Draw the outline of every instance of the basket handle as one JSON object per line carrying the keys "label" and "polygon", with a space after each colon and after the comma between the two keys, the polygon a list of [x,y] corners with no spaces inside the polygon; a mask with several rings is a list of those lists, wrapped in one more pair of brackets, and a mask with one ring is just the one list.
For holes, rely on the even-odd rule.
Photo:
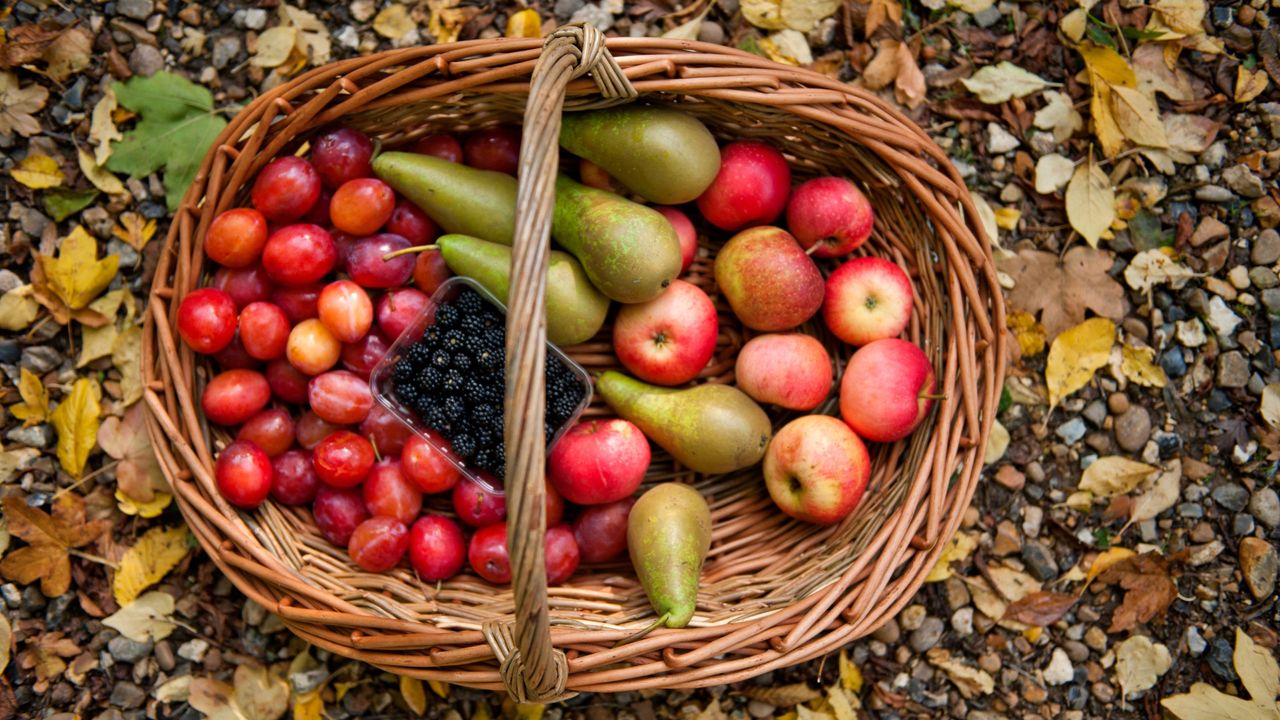
{"label": "basket handle", "polygon": [[485,623],[482,629],[500,664],[502,677],[511,696],[519,702],[549,702],[564,695],[568,676],[567,659],[551,643],[544,552],[545,524],[545,286],[559,152],[559,135],[567,85],[571,80],[590,72],[604,99],[593,98],[574,107],[600,106],[629,101],[638,94],[605,47],[605,38],[593,25],[579,24],[559,28],[548,37],[533,72],[524,116],[506,333],[506,375],[504,437],[506,452],[506,492],[508,512],[508,540],[515,607],[514,634],[511,621]]}

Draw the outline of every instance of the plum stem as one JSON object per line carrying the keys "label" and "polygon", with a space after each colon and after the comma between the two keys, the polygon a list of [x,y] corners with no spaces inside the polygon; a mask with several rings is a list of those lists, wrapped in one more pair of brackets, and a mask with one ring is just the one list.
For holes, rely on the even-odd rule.
{"label": "plum stem", "polygon": [[938,400],[947,398],[946,394],[938,394],[922,393],[918,395],[918,399],[927,399]]}
{"label": "plum stem", "polygon": [[439,249],[439,244],[427,244],[405,248],[385,254],[382,259],[388,261],[396,257],[404,255]]}

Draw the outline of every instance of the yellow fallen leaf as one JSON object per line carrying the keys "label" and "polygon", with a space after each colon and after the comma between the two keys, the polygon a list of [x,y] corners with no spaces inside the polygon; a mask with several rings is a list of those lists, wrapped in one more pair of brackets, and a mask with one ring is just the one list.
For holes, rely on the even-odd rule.
{"label": "yellow fallen leaf", "polygon": [[508,20],[505,36],[511,38],[534,38],[541,37],[541,20],[536,10],[527,8],[511,15]]}
{"label": "yellow fallen leaf", "polygon": [[173,596],[165,592],[151,591],[125,604],[118,611],[103,620],[103,624],[116,630],[126,637],[139,643],[154,642],[169,636],[178,625],[171,619],[176,606]]}
{"label": "yellow fallen leaf", "polygon": [[23,366],[20,370],[20,377],[18,385],[19,392],[24,402],[13,405],[9,408],[11,414],[24,421],[24,426],[31,426],[45,422],[49,414],[49,395],[40,377]]}
{"label": "yellow fallen leaf", "polygon": [[426,0],[430,11],[428,23],[428,31],[438,44],[448,43],[456,41],[463,27],[471,16],[466,8],[459,7],[459,0]]}
{"label": "yellow fallen leaf", "polygon": [[1158,470],[1155,467],[1120,456],[1108,456],[1097,459],[1083,471],[1079,485],[1079,490],[1089,492],[1098,497],[1110,497],[1127,493],[1133,489],[1143,480]]}
{"label": "yellow fallen leaf", "polygon": [[1238,103],[1248,102],[1256,98],[1268,87],[1269,79],[1267,74],[1261,66],[1253,69],[1248,69],[1244,65],[1240,65],[1237,70],[1237,79],[1234,94],[1234,101]]}
{"label": "yellow fallen leaf", "polygon": [[936,647],[929,650],[926,656],[929,663],[944,671],[960,692],[968,700],[978,696],[991,694],[995,687],[994,679],[986,672],[956,659],[953,659],[950,652],[943,648]]}
{"label": "yellow fallen leaf", "polygon": [[127,193],[125,186],[118,178],[103,166],[99,165],[94,156],[84,150],[78,150],[78,157],[79,166],[83,175],[98,189],[110,195],[117,195]]}
{"label": "yellow fallen leaf", "polygon": [[1113,113],[1112,89],[1116,87],[1137,88],[1136,74],[1126,60],[1111,48],[1098,46],[1090,42],[1076,46],[1086,64],[1086,70],[1092,90],[1090,109],[1095,133],[1106,157],[1114,157],[1124,145],[1125,137]]}
{"label": "yellow fallen leaf", "polygon": [[115,319],[121,305],[128,293],[126,289],[121,288],[104,294],[89,304],[88,308],[108,318],[109,322],[98,327],[82,326],[81,350],[76,365],[78,369],[93,361],[111,354],[118,340],[119,332]]}
{"label": "yellow fallen leaf", "polygon": [[26,187],[34,189],[44,189],[61,186],[65,178],[60,168],[57,161],[47,155],[36,153],[29,154],[12,169],[10,173],[14,179]]}
{"label": "yellow fallen leaf", "polygon": [[450,686],[448,683],[438,680],[428,680],[428,685],[436,695],[442,698],[448,698],[450,693]]}
{"label": "yellow fallen leaf", "polygon": [[0,298],[0,329],[15,332],[26,330],[39,314],[39,304],[33,296],[33,287],[29,284],[15,288],[4,293]]}
{"label": "yellow fallen leaf", "polygon": [[142,331],[141,327],[133,326],[119,335],[112,350],[112,363],[121,374],[121,388],[122,400],[125,406],[131,405],[141,399],[143,392],[143,382],[141,365]]}
{"label": "yellow fallen leaf", "polygon": [[1044,351],[1046,344],[1046,332],[1044,327],[1032,314],[1024,311],[1013,311],[1007,315],[1006,325],[1013,333],[1018,342],[1023,357],[1033,357]]}
{"label": "yellow fallen leaf", "polygon": [[546,707],[544,704],[528,703],[518,703],[515,708],[515,716],[516,720],[540,720],[544,713]]}
{"label": "yellow fallen leaf", "polygon": [[96,438],[99,426],[101,389],[96,380],[89,378],[79,378],[57,408],[51,413],[50,418],[58,434],[57,456],[63,469],[76,478],[80,478],[88,458],[96,444]]}
{"label": "yellow fallen leaf", "polygon": [[982,67],[969,78],[960,80],[968,90],[978,96],[980,101],[987,104],[999,104],[1016,97],[1020,98],[1059,84],[1048,81],[1008,61],[1003,61],[997,64]]}
{"label": "yellow fallen leaf", "polygon": [[977,546],[977,538],[973,533],[959,532],[949,540],[938,560],[926,578],[925,582],[938,582],[946,580],[952,576],[951,564],[969,557]]}
{"label": "yellow fallen leaf", "polygon": [[1247,633],[1237,627],[1235,635],[1236,642],[1233,654],[1233,663],[1242,684],[1250,696],[1250,700],[1224,693],[1204,683],[1194,683],[1188,693],[1167,697],[1161,700],[1161,705],[1179,720],[1275,720],[1280,714],[1275,699],[1280,690],[1280,667],[1269,649],[1259,647]]}
{"label": "yellow fallen leaf", "polygon": [[292,720],[324,720],[324,704],[321,692],[315,691],[294,696],[292,707]]}
{"label": "yellow fallen leaf", "polygon": [[293,52],[297,42],[299,31],[294,27],[279,25],[263,31],[258,38],[255,55],[249,60],[251,65],[267,68],[274,68],[284,64]]}
{"label": "yellow fallen leaf", "polygon": [[1079,589],[1081,594],[1096,577],[1109,568],[1122,560],[1135,555],[1135,551],[1122,547],[1112,547],[1101,553],[1092,563],[1085,578],[1084,585]]}
{"label": "yellow fallen leaf", "polygon": [[156,219],[145,219],[141,214],[130,211],[122,214],[112,232],[113,236],[124,242],[140,252],[154,236],[156,228]]}
{"label": "yellow fallen leaf", "polygon": [[870,39],[880,26],[886,23],[901,26],[902,22],[903,9],[899,0],[871,0],[866,12],[866,18],[864,26],[864,36]]}
{"label": "yellow fallen leaf", "polygon": [[759,46],[771,60],[783,64],[797,66],[804,66],[810,64],[813,60],[808,42],[803,34],[788,28],[776,32],[759,40]]}
{"label": "yellow fallen leaf", "polygon": [[793,30],[801,32],[808,32],[818,25],[822,20],[833,15],[841,6],[843,0],[782,0],[781,7],[781,17],[786,26]]}
{"label": "yellow fallen leaf", "polygon": [[1111,89],[1114,115],[1117,125],[1123,134],[1137,144],[1150,147],[1164,148],[1170,145],[1154,98],[1135,88],[1114,85]]}
{"label": "yellow fallen leaf", "polygon": [[403,5],[395,3],[388,5],[378,12],[373,21],[373,29],[380,35],[390,40],[398,40],[413,32],[416,26],[409,14],[408,8]]}
{"label": "yellow fallen leaf", "polygon": [[856,694],[860,692],[863,686],[864,679],[862,674],[856,664],[851,661],[848,656],[846,651],[842,650],[839,657],[839,664],[840,684],[845,690]]}
{"label": "yellow fallen leaf", "polygon": [[1161,17],[1164,23],[1171,29],[1177,32],[1189,35],[1204,31],[1202,25],[1206,12],[1206,0],[1157,0],[1150,5]]}
{"label": "yellow fallen leaf", "polygon": [[1078,7],[1065,14],[1059,22],[1059,28],[1063,34],[1068,39],[1073,43],[1079,43],[1083,38],[1088,26],[1088,13],[1083,7]]}
{"label": "yellow fallen leaf", "polygon": [[1062,399],[1083,387],[1091,380],[1096,370],[1107,364],[1111,349],[1115,341],[1115,324],[1107,318],[1092,318],[1059,334],[1054,340],[1049,351],[1045,372],[1051,408],[1056,407]]}
{"label": "yellow fallen leaf", "polygon": [[97,256],[97,241],[78,225],[61,242],[59,254],[56,258],[45,255],[37,256],[47,282],[56,295],[72,310],[84,308],[110,284],[118,269],[119,259],[116,255],[109,255],[99,260]]}
{"label": "yellow fallen leaf", "polygon": [[12,644],[12,628],[7,616],[0,614],[0,672],[4,671],[8,664],[10,659],[10,651]]}
{"label": "yellow fallen leaf", "polygon": [[743,0],[739,5],[744,18],[753,25],[759,28],[767,30],[781,30],[787,26],[782,16],[781,0]]}
{"label": "yellow fallen leaf", "polygon": [[113,582],[113,595],[119,605],[128,605],[145,590],[160,580],[187,555],[193,543],[193,538],[185,524],[170,528],[156,527],[148,531],[123,554]]}
{"label": "yellow fallen leaf", "polygon": [[421,680],[407,676],[399,676],[399,686],[400,692],[406,704],[415,715],[421,715],[426,711],[427,701],[424,686]]}
{"label": "yellow fallen leaf", "polygon": [[1012,231],[1016,229],[1019,220],[1021,216],[1021,211],[1016,208],[1010,207],[1002,207],[993,211],[997,226],[1002,229]]}
{"label": "yellow fallen leaf", "polygon": [[1121,372],[1130,381],[1146,387],[1164,388],[1167,384],[1167,377],[1162,367],[1155,363],[1155,349],[1148,347],[1140,347],[1126,344],[1121,349]]}
{"label": "yellow fallen leaf", "polygon": [[1108,176],[1098,167],[1091,153],[1085,162],[1077,166],[1067,186],[1065,197],[1066,212],[1069,223],[1095,249],[1099,241],[1116,217],[1115,194]]}
{"label": "yellow fallen leaf", "polygon": [[155,492],[152,499],[146,502],[137,502],[118,488],[115,493],[118,508],[123,514],[145,518],[151,518],[159,516],[172,502],[172,497],[169,493]]}
{"label": "yellow fallen leaf", "polygon": [[91,114],[90,141],[97,147],[92,157],[95,164],[100,166],[106,163],[112,153],[112,143],[123,138],[112,116],[113,112],[118,108],[118,103],[113,86],[109,85],[103,96],[95,105]]}
{"label": "yellow fallen leaf", "polygon": [[284,715],[289,708],[290,686],[284,674],[285,663],[277,663],[268,668],[252,662],[244,662],[237,666],[234,676],[234,706],[239,716],[249,720],[276,720]]}
{"label": "yellow fallen leaf", "polygon": [[1138,487],[1138,493],[1134,496],[1130,517],[1125,527],[1154,518],[1177,503],[1181,495],[1181,480],[1182,474],[1181,459],[1174,458],[1166,463],[1160,471],[1144,479]]}

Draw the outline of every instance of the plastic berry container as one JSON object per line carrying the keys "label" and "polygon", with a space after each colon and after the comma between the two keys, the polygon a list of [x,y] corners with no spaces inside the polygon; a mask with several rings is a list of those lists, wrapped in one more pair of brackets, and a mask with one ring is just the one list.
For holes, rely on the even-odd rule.
{"label": "plastic berry container", "polygon": [[[462,474],[492,493],[503,494],[505,489],[496,477],[472,465],[453,451],[440,434],[400,400],[396,392],[394,373],[395,366],[435,322],[437,308],[456,300],[465,287],[475,291],[481,299],[494,307],[505,321],[506,307],[484,287],[470,278],[455,276],[441,284],[410,326],[392,343],[386,354],[375,366],[370,376],[371,389],[376,400],[397,418],[449,460]],[[580,383],[583,393],[573,412],[556,427],[548,444],[548,451],[569,427],[573,426],[591,401],[593,384],[587,371],[571,359],[552,343],[547,342],[547,362],[558,359]]]}

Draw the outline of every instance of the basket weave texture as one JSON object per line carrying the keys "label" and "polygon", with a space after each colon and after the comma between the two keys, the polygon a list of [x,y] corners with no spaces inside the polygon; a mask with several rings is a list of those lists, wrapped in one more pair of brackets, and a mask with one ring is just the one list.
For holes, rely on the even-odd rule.
{"label": "basket weave texture", "polygon": [[[876,629],[909,602],[957,528],[976,486],[1005,371],[1004,311],[991,253],[969,193],[945,154],[913,122],[871,94],[825,77],[715,45],[675,40],[603,37],[593,29],[570,26],[541,40],[485,40],[405,49],[329,64],[264,93],[233,120],[211,148],[170,229],[149,301],[144,338],[148,431],[181,510],[205,551],[241,591],[280,616],[292,631],[315,645],[400,674],[510,692],[517,700],[548,701],[583,691],[608,692],[660,687],[690,688],[737,681],[820,656]],[[757,468],[721,476],[697,476],[658,451],[646,482],[692,481],[712,505],[713,545],[702,575],[697,614],[688,629],[659,629],[628,643],[655,618],[627,562],[582,567],[566,585],[547,589],[543,564],[543,291],[561,112],[628,101],[635,96],[695,114],[723,141],[758,137],[785,151],[799,180],[826,173],[855,178],[877,211],[876,232],[861,252],[888,257],[908,270],[917,296],[907,335],[931,356],[943,396],[919,430],[902,442],[872,447],[873,472],[865,500],[850,518],[829,529],[792,521],[772,506]],[[299,152],[316,131],[334,123],[364,130],[392,148],[432,132],[457,132],[500,122],[524,123],[514,267],[508,322],[507,408],[507,486],[513,586],[499,589],[467,573],[440,585],[422,583],[406,567],[384,574],[363,573],[315,531],[309,512],[268,502],[253,512],[236,511],[221,498],[213,482],[212,461],[230,435],[206,422],[197,402],[213,368],[174,339],[176,306],[211,270],[201,251],[204,232],[217,213],[244,203],[254,175],[276,155]],[[736,352],[749,337],[716,292],[712,271],[715,247],[705,240],[686,279],[708,290],[720,310],[721,329],[716,356],[698,381],[732,382]],[[617,366],[605,328],[599,337],[566,351],[591,372]],[[850,353],[816,321],[804,328],[824,341],[842,368]],[[587,416],[608,413],[597,399]],[[775,412],[775,428],[794,416]],[[835,413],[834,397],[817,411]]]}

